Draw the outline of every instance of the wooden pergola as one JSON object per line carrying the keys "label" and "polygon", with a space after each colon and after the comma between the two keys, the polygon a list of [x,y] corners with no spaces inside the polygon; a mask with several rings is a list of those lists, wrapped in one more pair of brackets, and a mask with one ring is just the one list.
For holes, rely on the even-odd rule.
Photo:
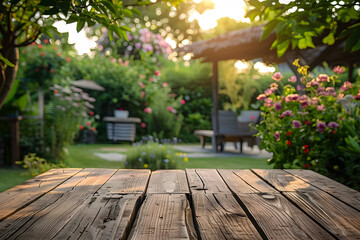
{"label": "wooden pergola", "polygon": [[[296,76],[298,74],[296,69],[292,64],[295,59],[300,59],[301,63],[310,66],[310,70],[326,61],[330,66],[337,65],[346,65],[349,69],[349,81],[353,81],[353,75],[354,65],[360,63],[360,56],[359,51],[353,53],[343,52],[344,44],[344,40],[338,40],[331,46],[322,44],[322,38],[314,39],[315,48],[301,49],[296,49],[288,51],[281,58],[277,57],[276,50],[270,50],[272,44],[276,38],[275,31],[267,38],[261,41],[261,37],[263,33],[263,25],[235,31],[224,34],[211,39],[197,42],[185,46],[178,51],[183,54],[193,53],[193,59],[197,59],[201,58],[203,62],[212,62],[213,68],[212,86],[213,104],[213,111],[214,117],[212,124],[214,132],[214,137],[219,132],[218,115],[219,98],[218,89],[218,62],[224,60],[239,59],[247,61],[260,58],[267,64],[287,63]],[[212,147],[216,150],[216,145]]]}

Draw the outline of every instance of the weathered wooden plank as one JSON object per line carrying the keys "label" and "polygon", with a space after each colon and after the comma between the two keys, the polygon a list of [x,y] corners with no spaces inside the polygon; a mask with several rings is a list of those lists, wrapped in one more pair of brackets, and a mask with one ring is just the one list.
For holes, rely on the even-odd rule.
{"label": "weathered wooden plank", "polygon": [[310,184],[321,189],[322,190],[334,196],[340,200],[344,202],[360,211],[360,192],[357,191],[346,186],[327,177],[315,172],[310,170],[294,169],[285,170],[285,171],[300,178]]}
{"label": "weathered wooden plank", "polygon": [[92,198],[86,201],[76,215],[72,217],[62,229],[51,239],[56,239],[61,240],[66,239],[70,240],[81,239],[87,240],[88,239],[126,239],[131,229],[131,224],[134,220],[136,211],[141,203],[141,195],[136,195],[128,194],[130,195],[115,194],[106,196],[101,194],[95,194]]}
{"label": "weathered wooden plank", "polygon": [[92,194],[96,193],[99,188],[116,172],[116,170],[106,169],[84,169],[36,201],[3,220],[0,224],[0,239],[38,239],[40,235],[44,239],[50,239],[56,235],[65,225],[69,220],[79,214],[82,209],[81,207]]}
{"label": "weathered wooden plank", "polygon": [[204,191],[204,193],[230,193],[230,191],[216,170],[217,169],[186,169],[186,173],[187,175],[191,193],[195,193],[199,191]]}
{"label": "weathered wooden plank", "polygon": [[252,169],[253,173],[254,172],[267,182],[271,184],[274,188],[281,192],[286,191],[316,191],[316,188],[312,186],[308,183],[297,177],[289,173],[279,169]]}
{"label": "weathered wooden plank", "polygon": [[95,193],[89,196],[84,203],[79,209],[77,214],[68,222],[54,238],[59,240],[66,239],[126,239],[129,232],[137,210],[140,206],[142,197],[144,196],[146,187],[150,174],[150,170],[119,170],[107,180],[107,182]]}
{"label": "weathered wooden plank", "polygon": [[147,169],[141,169],[137,170],[131,169],[121,169],[116,172],[106,183],[98,192],[100,193],[115,194],[144,194],[146,189],[147,184],[150,176],[151,171]]}
{"label": "weathered wooden plank", "polygon": [[222,169],[217,171],[221,174],[221,176],[232,191],[233,192],[238,194],[247,193],[277,193],[278,191],[276,190],[254,174],[254,173],[249,170],[234,170]]}
{"label": "weathered wooden plank", "polygon": [[249,170],[218,170],[220,174],[233,193],[234,192],[255,220],[268,239],[282,239],[286,240],[291,239],[334,239],[333,237],[301,211],[283,196],[278,191],[271,187]]}
{"label": "weathered wooden plank", "polygon": [[141,207],[128,239],[155,239],[159,240],[164,239],[196,239],[196,233],[192,223],[191,210],[185,194],[151,194],[146,197],[146,199]]}
{"label": "weathered wooden plank", "polygon": [[26,206],[37,199],[56,187],[71,177],[82,169],[70,169],[53,169],[46,172],[40,175],[10,189],[0,194],[0,221],[22,208]]}
{"label": "weathered wooden plank", "polygon": [[340,239],[360,239],[360,212],[350,207],[342,202],[338,200],[326,193],[320,190],[311,192],[310,191],[288,192],[284,192],[283,194],[309,215],[326,229]]}
{"label": "weathered wooden plank", "polygon": [[157,193],[155,194],[164,193],[174,193],[187,194],[189,193],[189,189],[186,177],[185,171],[181,170],[160,170],[152,172],[147,190],[147,194],[152,194]]}
{"label": "weathered wooden plank", "polygon": [[350,207],[346,204],[333,197],[327,193],[309,184],[295,176],[288,173],[282,170],[253,170],[261,177],[263,178],[278,190],[283,192],[281,193],[289,199],[329,232],[341,239],[359,239],[360,235],[360,212]]}
{"label": "weathered wooden plank", "polygon": [[262,238],[241,207],[230,193],[209,193],[207,194],[199,192],[191,195],[194,207],[194,212],[199,232],[201,239],[262,239]]}
{"label": "weathered wooden plank", "polygon": [[325,239],[329,240],[334,238],[319,225],[312,220],[295,206],[292,203],[279,193],[273,193],[271,194],[267,193],[265,194],[237,194],[238,197],[243,203],[267,237],[269,239],[279,239],[288,240],[292,239],[296,240],[301,239],[303,240],[308,239]]}

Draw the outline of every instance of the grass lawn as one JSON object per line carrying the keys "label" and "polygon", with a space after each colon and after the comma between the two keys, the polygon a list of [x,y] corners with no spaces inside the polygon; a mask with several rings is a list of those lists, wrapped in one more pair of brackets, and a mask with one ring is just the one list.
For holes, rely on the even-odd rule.
{"label": "grass lawn", "polygon": [[[124,164],[121,162],[105,160],[93,154],[96,153],[121,153],[125,154],[127,149],[131,145],[121,144],[96,144],[92,145],[73,145],[69,147],[69,157],[66,163],[69,167],[76,168],[109,168],[120,169],[124,168]],[[178,165],[178,169],[195,168],[208,168],[231,169],[247,169],[252,168],[267,169],[272,167],[267,164],[265,158],[259,158],[239,156],[240,157],[229,157],[215,158],[211,157],[207,158],[189,158],[189,161],[186,163],[182,161]],[[4,191],[25,181],[31,178],[31,176],[26,170],[18,169],[12,169],[0,169],[0,192]]]}
{"label": "grass lawn", "polygon": [[23,169],[22,169],[2,168],[0,170],[0,192],[4,191],[25,181],[33,177],[31,175],[27,170]]}

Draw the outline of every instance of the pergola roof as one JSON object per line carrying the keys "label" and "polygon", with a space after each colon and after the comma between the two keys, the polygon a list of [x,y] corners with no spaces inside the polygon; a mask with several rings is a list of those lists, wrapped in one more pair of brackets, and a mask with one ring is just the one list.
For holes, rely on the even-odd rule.
{"label": "pergola roof", "polygon": [[194,59],[203,58],[203,62],[212,62],[224,60],[235,59],[251,60],[261,58],[267,63],[281,63],[287,60],[291,61],[297,58],[301,58],[312,68],[320,64],[324,61],[328,62],[330,65],[337,64],[343,65],[353,63],[360,63],[360,56],[359,51],[354,53],[344,52],[343,50],[344,42],[339,40],[332,46],[322,44],[321,38],[314,39],[314,42],[317,48],[299,49],[289,50],[283,57],[279,58],[277,57],[276,50],[270,50],[272,44],[276,37],[275,32],[271,33],[269,37],[261,41],[260,40],[263,33],[263,25],[226,33],[208,40],[196,42],[185,46],[178,51],[185,53],[192,53]]}

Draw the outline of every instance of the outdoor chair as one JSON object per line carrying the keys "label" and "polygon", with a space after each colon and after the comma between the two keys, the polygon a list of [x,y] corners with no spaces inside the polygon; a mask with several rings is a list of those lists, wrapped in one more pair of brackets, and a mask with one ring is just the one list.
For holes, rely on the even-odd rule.
{"label": "outdoor chair", "polygon": [[[244,110],[242,111],[240,116],[237,116],[235,112],[230,111],[218,110],[218,118],[219,130],[215,137],[213,130],[195,130],[194,135],[200,138],[200,142],[203,148],[205,147],[205,137],[211,138],[213,142],[215,140],[216,151],[223,151],[226,142],[234,142],[236,149],[238,141],[240,144],[240,153],[243,149],[242,145],[245,140],[248,144],[248,146],[252,147],[258,144],[258,139],[253,135],[256,134],[256,130],[251,130],[250,123],[257,124],[260,120],[261,112],[253,110],[252,111]],[[212,119],[214,119],[214,115],[212,115]]]}

